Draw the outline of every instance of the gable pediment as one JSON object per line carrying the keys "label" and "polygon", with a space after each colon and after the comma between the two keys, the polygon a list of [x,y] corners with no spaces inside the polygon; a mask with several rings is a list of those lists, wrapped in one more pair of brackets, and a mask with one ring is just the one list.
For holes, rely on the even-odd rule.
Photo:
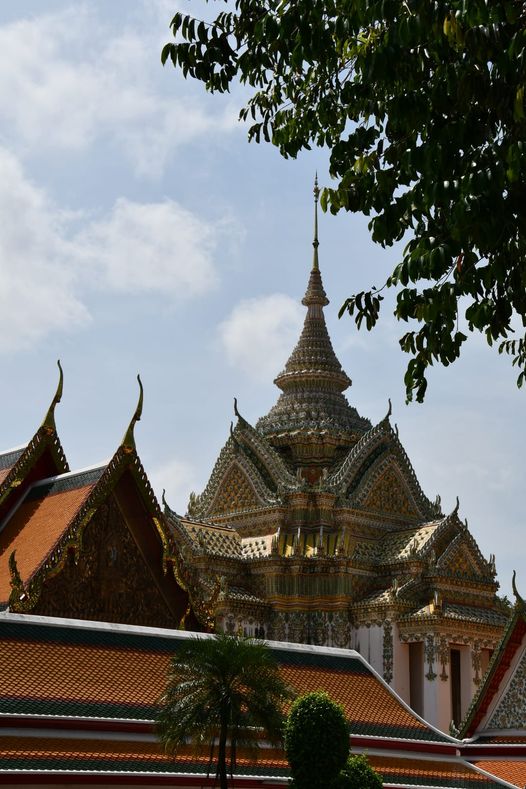
{"label": "gable pediment", "polygon": [[234,461],[227,469],[220,482],[216,493],[208,511],[208,515],[218,515],[250,509],[253,509],[264,504],[260,497],[257,495],[253,484],[246,473],[238,462]]}
{"label": "gable pediment", "polygon": [[377,477],[371,487],[366,493],[361,502],[364,509],[396,516],[412,518],[419,518],[419,513],[405,484],[402,476],[398,470],[391,466],[387,466]]}
{"label": "gable pediment", "polygon": [[262,474],[243,447],[231,436],[221,451],[211,476],[204,491],[199,495],[191,494],[187,514],[192,518],[208,518],[234,512],[275,505],[278,499],[277,494],[271,490]]}
{"label": "gable pediment", "polygon": [[481,554],[472,537],[467,532],[459,534],[455,537],[439,559],[437,564],[440,569],[450,575],[460,577],[467,577],[478,578],[482,576],[487,577],[489,570],[488,564]]}
{"label": "gable pediment", "polygon": [[415,499],[411,485],[404,468],[401,468],[396,459],[391,453],[376,460],[361,478],[348,499],[352,506],[388,518],[401,519],[412,522],[420,521],[423,517],[424,513]]}

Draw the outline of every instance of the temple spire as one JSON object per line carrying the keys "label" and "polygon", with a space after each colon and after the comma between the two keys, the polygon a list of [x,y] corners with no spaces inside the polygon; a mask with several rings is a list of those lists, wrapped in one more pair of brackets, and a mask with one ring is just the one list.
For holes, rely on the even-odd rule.
{"label": "temple spire", "polygon": [[319,265],[319,259],[318,250],[319,246],[318,231],[318,203],[320,191],[316,173],[313,192],[314,196],[314,236],[312,244],[313,246],[313,261],[306,293],[302,301],[303,305],[308,307],[310,318],[315,312],[317,317],[321,316],[320,310],[325,306],[329,304],[323,285]]}
{"label": "temple spire", "polygon": [[318,237],[318,203],[320,191],[318,184],[317,172],[316,172],[313,192],[314,196],[314,233],[313,246],[314,250],[313,255],[313,270],[319,270],[318,249],[319,244]]}
{"label": "temple spire", "polygon": [[[301,303],[307,308],[302,331],[297,343],[283,369],[274,381],[281,391],[280,397],[269,413],[258,421],[256,427],[263,435],[272,436],[279,446],[288,446],[295,458],[293,446],[298,447],[307,441],[311,452],[309,463],[325,462],[340,440],[345,441],[350,436],[361,434],[371,426],[348,403],[343,393],[351,384],[351,380],[342,368],[332,346],[325,321],[324,308],[329,302],[324,289],[319,265],[318,206],[320,192],[316,175],[314,186],[314,223],[313,260],[306,291]],[[317,432],[325,437],[314,450],[309,442]],[[297,449],[298,458],[303,450]]]}

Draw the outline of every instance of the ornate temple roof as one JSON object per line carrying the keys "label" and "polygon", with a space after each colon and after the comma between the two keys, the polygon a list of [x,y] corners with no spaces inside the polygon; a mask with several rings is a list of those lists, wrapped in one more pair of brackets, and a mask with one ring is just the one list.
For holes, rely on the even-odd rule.
{"label": "ornate temple roof", "polygon": [[261,418],[256,426],[261,433],[272,438],[296,432],[306,433],[311,432],[351,436],[360,435],[371,426],[369,421],[359,416],[355,408],[350,406],[343,393],[351,384],[351,380],[344,371],[333,349],[325,321],[323,309],[329,302],[324,289],[318,261],[317,209],[319,190],[316,182],[314,191],[315,197],[315,222],[313,263],[306,292],[302,302],[307,308],[303,329],[299,339],[282,372],[276,377],[275,383],[283,391],[277,402],[266,416]]}

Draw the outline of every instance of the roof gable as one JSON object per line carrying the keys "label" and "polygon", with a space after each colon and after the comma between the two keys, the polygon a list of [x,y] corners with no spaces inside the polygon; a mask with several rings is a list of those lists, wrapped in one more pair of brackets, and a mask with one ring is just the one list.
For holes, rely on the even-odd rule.
{"label": "roof gable", "polygon": [[432,505],[423,493],[409,459],[387,417],[377,425],[369,430],[354,446],[327,480],[327,485],[354,506],[374,509],[384,507],[383,512],[411,521],[427,520],[440,514],[437,506]]}
{"label": "roof gable", "polygon": [[[47,580],[63,572],[71,555],[83,556],[83,541],[86,530],[107,504],[112,501],[126,524],[126,535],[131,551],[139,551],[141,566],[146,565],[150,577],[149,584],[155,586],[172,614],[171,622],[179,622],[187,607],[188,597],[172,574],[166,571],[176,552],[172,537],[135,450],[121,446],[107,466],[76,473],[71,473],[37,483],[27,493],[21,504],[11,514],[0,536],[0,587],[4,600],[8,594],[11,610],[30,612],[38,607],[43,587]],[[98,546],[92,561],[98,562],[105,546]],[[94,594],[102,594],[102,587],[94,588]]]}
{"label": "roof gable", "polygon": [[517,728],[524,729],[526,722],[526,703],[524,693],[524,687],[526,680],[526,606],[523,600],[518,597],[516,606],[500,643],[494,653],[483,681],[469,708],[464,721],[459,729],[463,737],[481,734],[484,730]]}

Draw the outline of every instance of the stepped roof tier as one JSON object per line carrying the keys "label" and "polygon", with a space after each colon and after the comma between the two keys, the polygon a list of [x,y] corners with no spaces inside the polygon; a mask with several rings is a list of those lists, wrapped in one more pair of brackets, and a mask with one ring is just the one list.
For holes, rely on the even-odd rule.
{"label": "stepped roof tier", "polygon": [[315,223],[313,264],[306,292],[302,302],[307,308],[303,329],[297,344],[282,371],[275,380],[275,384],[282,390],[280,397],[269,413],[258,421],[256,428],[276,446],[288,450],[294,460],[305,459],[305,452],[299,449],[306,440],[312,450],[308,454],[310,461],[324,463],[330,461],[335,448],[340,445],[352,443],[370,427],[369,421],[361,417],[348,402],[343,393],[352,383],[335,354],[328,332],[323,309],[329,302],[323,286],[318,257],[317,209],[319,189],[315,184]]}

